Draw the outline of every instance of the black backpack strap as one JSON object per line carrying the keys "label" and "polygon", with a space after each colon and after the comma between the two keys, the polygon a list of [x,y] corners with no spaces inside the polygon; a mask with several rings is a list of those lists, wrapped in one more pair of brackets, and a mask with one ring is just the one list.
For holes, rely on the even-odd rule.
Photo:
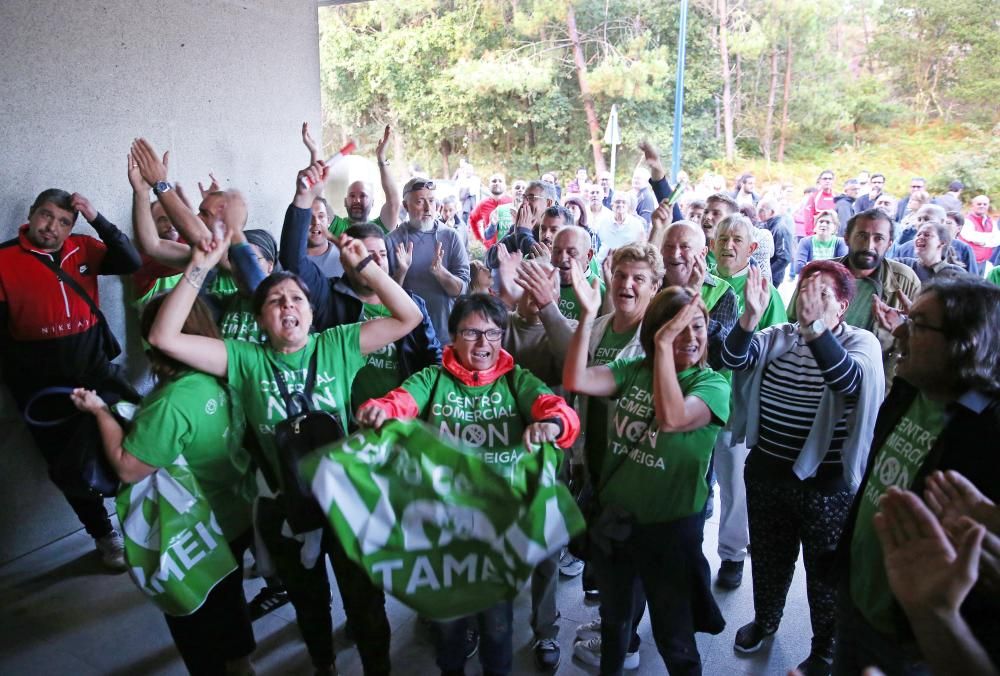
{"label": "black backpack strap", "polygon": [[110,328],[106,318],[96,303],[84,289],[49,256],[33,252],[36,258],[52,271],[61,281],[83,299],[97,318],[104,338],[109,343],[106,347],[106,353],[111,360],[121,353],[120,345]]}
{"label": "black backpack strap", "polygon": [[318,358],[318,346],[310,359],[304,388],[302,392],[290,393],[282,373],[273,361],[269,361],[278,388],[286,407],[286,417],[312,411],[311,398],[315,383]]}

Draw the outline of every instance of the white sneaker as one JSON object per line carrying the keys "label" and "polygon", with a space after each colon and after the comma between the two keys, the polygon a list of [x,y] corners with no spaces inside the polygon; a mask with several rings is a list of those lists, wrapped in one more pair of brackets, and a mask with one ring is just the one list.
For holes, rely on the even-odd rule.
{"label": "white sneaker", "polygon": [[124,543],[122,537],[116,530],[112,530],[109,534],[95,540],[95,547],[100,554],[102,562],[105,566],[112,570],[120,572],[126,571],[128,567],[125,560]]}
{"label": "white sneaker", "polygon": [[[601,639],[599,637],[583,640],[577,640],[574,645],[574,657],[588,664],[599,667],[601,660]],[[630,670],[638,669],[640,662],[640,656],[638,652],[631,652],[626,654],[623,664],[623,669]]]}
{"label": "white sneaker", "polygon": [[584,562],[571,555],[565,548],[559,560],[559,571],[561,575],[568,577],[575,577],[580,575],[584,569]]}
{"label": "white sneaker", "polygon": [[600,638],[601,632],[601,620],[598,616],[598,618],[590,622],[578,626],[576,633],[577,639],[581,639]]}

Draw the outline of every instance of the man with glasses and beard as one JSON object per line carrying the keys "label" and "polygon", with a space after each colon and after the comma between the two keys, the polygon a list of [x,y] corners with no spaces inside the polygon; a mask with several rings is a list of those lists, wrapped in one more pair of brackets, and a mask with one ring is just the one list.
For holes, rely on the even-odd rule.
{"label": "man with glasses and beard", "polygon": [[403,200],[410,219],[388,235],[390,256],[395,256],[395,279],[404,289],[423,298],[441,344],[449,343],[448,318],[456,298],[466,292],[471,275],[467,250],[462,244],[459,234],[452,228],[442,227],[436,219],[435,186],[433,181],[421,178],[412,178],[403,187]]}
{"label": "man with glasses and beard", "polygon": [[[914,272],[903,264],[884,257],[892,243],[893,235],[891,217],[881,209],[873,208],[855,215],[847,224],[846,236],[849,252],[847,256],[836,260],[846,266],[855,278],[857,290],[843,319],[847,324],[873,332],[880,342],[883,350],[883,364],[887,381],[892,377],[892,365],[890,361],[893,337],[877,320],[877,311],[882,312],[889,308],[901,310],[915,297],[920,288],[920,283]],[[795,321],[796,293],[788,304],[788,316],[790,321]]]}

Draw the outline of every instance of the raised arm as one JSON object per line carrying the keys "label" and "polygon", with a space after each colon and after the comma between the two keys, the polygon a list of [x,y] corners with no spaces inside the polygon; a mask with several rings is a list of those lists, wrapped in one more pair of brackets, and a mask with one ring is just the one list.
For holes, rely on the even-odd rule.
{"label": "raised arm", "polygon": [[[159,200],[165,211],[186,242],[205,251],[213,246],[213,236],[207,225],[190,210],[176,190],[172,189],[158,193]],[[137,164],[142,177],[148,184],[153,185],[167,180],[167,167],[169,153],[165,153],[161,159],[147,140],[140,138],[133,142],[131,153]]]}
{"label": "raised arm", "polygon": [[182,330],[194,302],[208,274],[218,262],[229,244],[228,236],[214,238],[210,252],[206,253],[200,249],[192,249],[192,258],[184,272],[184,277],[169,294],[159,310],[149,335],[149,343],[165,354],[200,371],[222,378],[227,376],[228,356],[224,341],[203,336],[184,334]]}
{"label": "raised arm", "polygon": [[151,186],[143,179],[134,156],[129,152],[128,159],[128,178],[133,190],[133,203],[132,208],[133,230],[138,250],[162,264],[180,269],[184,267],[190,259],[190,247],[186,244],[162,239],[158,235],[153,217],[149,196]]}
{"label": "raised arm", "polygon": [[[666,173],[657,150],[649,141],[642,141],[639,146],[645,157],[650,173],[649,183],[658,203],[669,199],[673,191],[666,179]],[[674,204],[671,210],[672,222],[683,218],[678,204]]]}
{"label": "raised arm", "polygon": [[617,394],[617,385],[610,369],[606,366],[587,367],[588,353],[593,322],[601,301],[600,296],[599,281],[595,279],[588,285],[577,266],[572,266],[572,283],[581,310],[576,330],[570,340],[563,369],[563,385],[566,390],[592,396],[609,397]]}
{"label": "raised arm", "polygon": [[137,271],[142,265],[141,258],[138,252],[134,247],[128,237],[96,210],[87,198],[78,193],[72,193],[71,200],[73,208],[80,212],[96,232],[105,245],[106,250],[100,264],[99,274],[106,275],[131,274]]}
{"label": "raised arm", "polygon": [[437,242],[435,256],[431,265],[430,271],[448,296],[456,297],[464,293],[471,278],[467,252],[462,248],[457,235],[450,240],[453,244],[446,253],[443,243]]}
{"label": "raised arm", "polygon": [[386,125],[383,136],[376,148],[376,157],[379,170],[381,183],[385,199],[380,214],[380,219],[386,231],[391,231],[397,227],[399,214],[402,202],[400,192],[389,168],[389,162],[386,158],[386,148],[391,135],[391,127]]}
{"label": "raised arm", "polygon": [[691,301],[657,331],[654,340],[654,366],[653,393],[655,416],[661,431],[670,432],[684,432],[702,428],[711,422],[712,414],[707,404],[700,398],[693,396],[685,397],[679,383],[674,356],[674,340],[693,323],[707,321],[704,315],[704,306],[699,295],[695,295]]}
{"label": "raised arm", "polygon": [[752,341],[754,333],[769,303],[770,293],[768,282],[756,267],[751,266],[748,271],[748,277],[744,291],[744,311],[724,341],[721,361],[726,367],[736,370],[749,370],[757,365],[760,355],[760,346]]}
{"label": "raised arm", "polygon": [[366,286],[375,291],[382,303],[392,316],[372,319],[363,323],[360,329],[360,347],[362,354],[366,355],[400,339],[409,333],[421,323],[423,316],[419,308],[406,292],[378,265],[372,265],[373,258],[360,240],[351,239],[343,234],[333,241],[339,248],[345,269],[349,266],[354,268]]}
{"label": "raised arm", "polygon": [[[280,237],[279,260],[283,268],[301,276],[310,289],[309,299],[313,306],[318,327],[324,325],[322,319],[326,314],[330,296],[329,285],[321,270],[310,258],[307,251],[308,232],[310,227],[312,216],[311,208],[317,196],[321,194],[328,178],[328,172],[323,161],[317,161],[297,174],[293,199],[286,212]],[[305,188],[302,183],[302,178],[307,178],[312,187]]]}

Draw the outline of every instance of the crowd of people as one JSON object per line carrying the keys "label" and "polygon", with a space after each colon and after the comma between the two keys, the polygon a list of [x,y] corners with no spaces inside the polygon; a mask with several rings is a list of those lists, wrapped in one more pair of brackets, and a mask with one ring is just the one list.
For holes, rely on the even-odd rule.
{"label": "crowd of people", "polygon": [[[50,464],[84,439],[95,439],[122,482],[134,483],[183,457],[201,484],[237,561],[251,549],[268,584],[248,605],[239,569],[220,581],[197,612],[165,621],[191,674],[253,674],[253,617],[289,601],[317,674],[335,673],[328,557],[366,675],[389,674],[391,634],[383,591],[348,553],[328,524],[305,533],[288,510],[275,430],[292,410],[287,391],[302,392],[346,429],[379,428],[389,419],[423,419],[460,451],[478,456],[502,476],[510,476],[522,451],[546,441],[566,450],[563,476],[587,517],[585,542],[538,565],[530,583],[534,658],[540,671],[560,664],[557,585],[579,578],[584,596],[600,603],[599,619],[578,627],[572,657],[612,675],[639,666],[639,623],[648,607],[654,641],[670,674],[701,674],[696,632],[718,633],[737,620],[736,655],[756,652],[777,632],[801,547],[813,641],[797,668],[801,674],[857,674],[872,665],[888,674],[997,673],[1000,657],[1000,469],[990,441],[1000,433],[1000,305],[1000,238],[985,195],[975,196],[964,214],[959,181],[934,198],[919,177],[902,200],[886,195],[881,173],[849,178],[835,196],[833,171],[823,171],[795,205],[788,185],[761,187],[746,173],[729,189],[717,177],[671,186],[656,149],[646,142],[628,188],[581,168],[565,186],[550,171],[534,180],[490,176],[485,197],[465,161],[454,178],[458,194],[440,195],[433,179],[417,175],[399,186],[386,157],[390,128],[374,148],[385,204],[373,219],[374,186],[360,180],[348,184],[340,217],[322,195],[331,174],[304,124],[309,164],[297,173],[279,237],[254,228],[243,194],[211,182],[196,205],[169,177],[168,159],[142,138],[129,149],[127,175],[133,194],[131,240],[81,195],[53,188],[37,195],[15,237],[0,246],[0,330],[3,376],[22,412],[52,386],[70,387],[81,416],[28,429]],[[486,675],[512,672],[512,604],[506,600],[471,616],[433,625],[440,673],[459,674],[476,650]],[[100,275],[129,276],[144,346],[157,385],[142,398],[114,360],[120,349],[97,304]],[[98,497],[83,498],[58,483],[107,565],[125,570],[123,544]],[[503,418],[515,434],[479,441],[461,431],[467,418],[441,405],[458,397]],[[723,617],[715,598],[742,585],[746,557],[751,557],[754,617]],[[713,576],[703,552],[704,530],[719,491],[718,572]],[[127,426],[110,411],[119,400],[140,405]],[[81,213],[98,238],[72,232]],[[795,287],[787,305],[777,289],[784,283]],[[481,242],[482,261],[469,254]]]}

